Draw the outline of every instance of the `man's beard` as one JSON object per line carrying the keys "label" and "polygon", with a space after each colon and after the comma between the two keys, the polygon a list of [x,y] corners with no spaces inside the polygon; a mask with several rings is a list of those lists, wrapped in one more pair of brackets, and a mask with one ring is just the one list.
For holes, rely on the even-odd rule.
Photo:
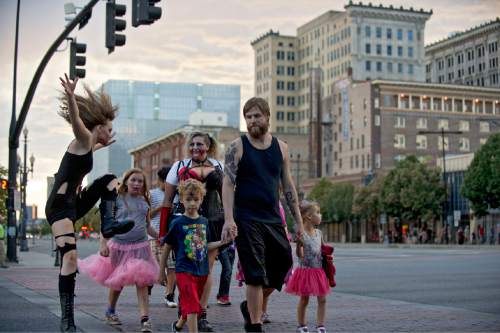
{"label": "man's beard", "polygon": [[248,127],[247,128],[248,132],[251,137],[255,139],[257,139],[261,137],[267,133],[269,128],[269,123],[264,124],[266,125],[261,126],[257,125],[258,126]]}

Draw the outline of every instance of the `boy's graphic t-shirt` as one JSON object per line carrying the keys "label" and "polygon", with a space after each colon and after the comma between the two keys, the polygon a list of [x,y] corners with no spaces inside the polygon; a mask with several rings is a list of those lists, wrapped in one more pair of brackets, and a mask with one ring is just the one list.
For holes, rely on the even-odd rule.
{"label": "boy's graphic t-shirt", "polygon": [[177,217],[170,223],[170,227],[167,236],[165,236],[165,243],[171,245],[176,256],[176,273],[184,272],[199,276],[203,276],[208,275],[207,239],[208,230],[207,226],[208,222],[207,219],[201,216],[195,219],[182,215]]}

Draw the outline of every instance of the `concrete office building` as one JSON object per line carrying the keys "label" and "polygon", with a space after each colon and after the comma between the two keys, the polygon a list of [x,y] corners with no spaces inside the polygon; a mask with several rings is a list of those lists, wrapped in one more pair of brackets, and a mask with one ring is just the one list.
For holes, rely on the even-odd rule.
{"label": "concrete office building", "polygon": [[[104,91],[110,95],[113,103],[118,105],[120,110],[118,115],[113,124],[116,135],[116,142],[107,148],[97,151],[94,155],[94,167],[89,176],[89,182],[104,174],[111,173],[121,176],[123,172],[132,167],[132,160],[128,150],[172,131],[189,123],[190,116],[194,113],[205,113],[210,122],[216,121],[220,118],[231,127],[239,128],[240,116],[240,87],[236,85],[185,83],[167,83],[117,80],[110,80],[103,84]],[[200,116],[194,117],[199,120]]]}
{"label": "concrete office building", "polygon": [[[367,5],[350,2],[345,6],[345,11],[329,11],[298,28],[296,36],[284,36],[272,30],[250,43],[254,50],[255,72],[255,95],[265,98],[269,102],[271,109],[271,131],[278,133],[289,133],[306,134],[310,132],[310,125],[315,113],[314,108],[319,102],[312,95],[315,88],[318,92],[319,99],[332,95],[336,81],[352,76],[353,80],[381,79],[425,82],[424,53],[424,34],[425,24],[433,11],[418,10],[401,8]],[[319,87],[314,87],[311,82],[319,82]]]}
{"label": "concrete office building", "polygon": [[462,32],[456,33],[445,39],[426,46],[425,50],[426,56],[426,82],[470,85],[473,86],[500,87],[500,71],[499,62],[500,54],[499,50],[500,38],[500,17],[494,20],[472,28]]}

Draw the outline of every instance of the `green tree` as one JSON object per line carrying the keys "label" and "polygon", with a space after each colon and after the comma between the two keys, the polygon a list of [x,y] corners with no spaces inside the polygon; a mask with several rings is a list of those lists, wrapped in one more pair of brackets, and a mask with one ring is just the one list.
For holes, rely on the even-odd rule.
{"label": "green tree", "polygon": [[315,200],[320,204],[322,213],[325,222],[340,222],[348,220],[352,217],[352,207],[354,191],[353,185],[348,183],[332,183],[326,179],[323,178],[314,186],[307,199]]}
{"label": "green tree", "polygon": [[440,215],[444,198],[444,188],[442,184],[439,170],[436,168],[432,168],[422,163],[414,156],[409,156],[398,164],[384,179],[382,183],[381,194],[381,201],[383,210],[389,215],[394,217],[398,217],[405,221],[411,221],[430,220]]}
{"label": "green tree", "polygon": [[90,229],[92,227],[95,232],[100,232],[100,217],[99,208],[95,207],[93,207],[89,212],[81,218],[75,223],[75,231],[78,232],[80,231],[82,226],[86,226]]}
{"label": "green tree", "polygon": [[471,202],[471,206],[474,212],[478,216],[483,216],[488,214],[488,209],[500,208],[500,132],[490,136],[488,140],[475,154],[470,166],[465,174],[464,182],[462,186],[462,194]]}
{"label": "green tree", "polygon": [[357,189],[354,197],[353,210],[353,214],[359,218],[369,221],[376,221],[379,217],[382,211],[382,205],[380,197],[383,178],[377,178],[367,186],[361,187]]}
{"label": "green tree", "polygon": [[[9,191],[0,189],[0,218],[2,219],[6,219],[7,217],[7,212],[6,201],[8,196],[8,192]],[[8,172],[8,170],[0,164],[0,177],[3,178],[7,178]]]}

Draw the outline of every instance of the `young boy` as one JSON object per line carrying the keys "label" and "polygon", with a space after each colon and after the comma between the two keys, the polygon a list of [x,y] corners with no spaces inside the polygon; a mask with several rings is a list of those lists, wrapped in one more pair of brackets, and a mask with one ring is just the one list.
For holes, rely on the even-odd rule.
{"label": "young boy", "polygon": [[168,233],[164,239],[165,243],[160,262],[160,271],[159,280],[160,284],[165,284],[165,264],[171,250],[175,252],[176,260],[175,269],[180,298],[180,318],[172,324],[172,331],[177,332],[181,330],[183,325],[187,322],[189,332],[198,332],[197,316],[201,314],[200,298],[203,292],[208,273],[208,250],[215,249],[224,244],[220,241],[207,243],[208,223],[207,219],[199,215],[198,211],[205,195],[205,189],[202,183],[194,179],[188,179],[180,184],[178,188],[180,201],[184,206],[185,210],[184,215],[175,218],[171,223]]}

